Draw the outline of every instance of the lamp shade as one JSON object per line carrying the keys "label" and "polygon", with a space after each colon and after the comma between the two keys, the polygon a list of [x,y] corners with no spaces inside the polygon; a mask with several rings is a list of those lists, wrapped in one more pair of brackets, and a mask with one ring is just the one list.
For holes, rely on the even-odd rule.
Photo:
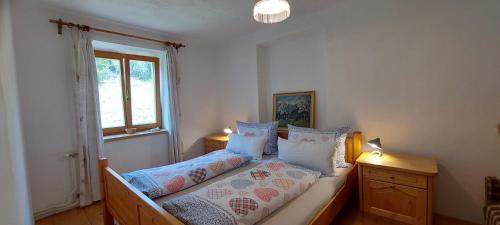
{"label": "lamp shade", "polygon": [[253,11],[254,18],[257,22],[264,23],[276,23],[286,20],[290,15],[290,6],[288,0],[256,0]]}
{"label": "lamp shade", "polygon": [[229,134],[228,135],[233,133],[233,132],[230,127],[228,127],[223,130],[225,134]]}
{"label": "lamp shade", "polygon": [[378,138],[368,141],[368,143],[372,148],[380,150],[382,149],[382,146],[380,138],[376,137]]}

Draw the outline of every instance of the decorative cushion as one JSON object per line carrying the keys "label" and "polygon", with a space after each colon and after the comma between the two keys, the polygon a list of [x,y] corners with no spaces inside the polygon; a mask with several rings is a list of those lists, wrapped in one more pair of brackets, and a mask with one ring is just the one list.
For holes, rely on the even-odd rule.
{"label": "decorative cushion", "polygon": [[248,123],[237,121],[237,128],[238,134],[246,136],[265,136],[268,140],[264,149],[264,154],[274,154],[278,151],[277,142],[277,136],[278,122],[264,123]]}
{"label": "decorative cushion", "polygon": [[332,142],[315,142],[293,141],[283,139],[279,137],[278,142],[278,158],[286,162],[304,167],[313,170],[320,171],[323,175],[328,176],[334,176],[334,165],[331,159],[335,154],[336,144]]}
{"label": "decorative cushion", "polygon": [[226,148],[226,150],[233,153],[245,155],[250,156],[254,159],[261,160],[262,158],[264,147],[267,142],[267,137],[261,136],[246,136],[235,134],[230,134],[228,142]]}
{"label": "decorative cushion", "polygon": [[298,127],[292,125],[288,125],[289,140],[294,141],[314,142],[325,143],[333,143],[337,144],[337,149],[336,154],[334,157],[336,168],[346,168],[349,166],[345,160],[345,142],[347,137],[347,133],[351,131],[351,128],[347,127],[343,127],[330,129],[318,129]]}

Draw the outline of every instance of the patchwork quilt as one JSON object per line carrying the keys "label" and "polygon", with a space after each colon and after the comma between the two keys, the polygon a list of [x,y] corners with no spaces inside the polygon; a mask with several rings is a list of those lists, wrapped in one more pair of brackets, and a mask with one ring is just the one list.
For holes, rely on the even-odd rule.
{"label": "patchwork quilt", "polygon": [[225,150],[218,150],[202,156],[186,161],[170,165],[155,168],[151,168],[122,174],[123,178],[147,196],[152,199],[180,191],[188,188],[243,165],[247,162],[251,160],[251,156],[230,153]]}
{"label": "patchwork quilt", "polygon": [[166,201],[162,206],[166,210],[186,224],[193,225],[224,225],[247,224],[254,224],[281,207],[294,198],[300,195],[319,180],[320,172],[310,170],[300,167],[288,164],[282,161],[276,159],[266,161],[251,169],[214,183],[196,191]]}

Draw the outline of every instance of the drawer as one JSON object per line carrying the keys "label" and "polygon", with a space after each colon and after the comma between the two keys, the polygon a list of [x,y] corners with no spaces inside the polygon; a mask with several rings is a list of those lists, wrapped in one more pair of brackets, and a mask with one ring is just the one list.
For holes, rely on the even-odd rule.
{"label": "drawer", "polygon": [[377,168],[369,167],[363,167],[363,176],[374,180],[383,181],[398,184],[427,189],[427,178],[426,176],[408,173]]}
{"label": "drawer", "polygon": [[427,190],[385,182],[367,179],[363,179],[363,211],[400,221],[404,223],[418,225],[426,225],[427,221]]}

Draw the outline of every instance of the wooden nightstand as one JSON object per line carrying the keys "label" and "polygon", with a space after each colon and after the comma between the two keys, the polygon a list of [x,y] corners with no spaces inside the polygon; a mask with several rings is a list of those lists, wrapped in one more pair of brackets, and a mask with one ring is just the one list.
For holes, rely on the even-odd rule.
{"label": "wooden nightstand", "polygon": [[433,178],[438,172],[436,160],[431,158],[398,154],[386,153],[381,157],[365,152],[357,159],[359,174],[359,193],[360,207],[361,211],[375,214],[410,224],[421,225],[432,225],[432,204]]}
{"label": "wooden nightstand", "polygon": [[204,143],[205,149],[205,153],[208,153],[216,150],[223,149],[225,148],[228,141],[228,136],[226,135],[217,135],[213,136],[205,137]]}

